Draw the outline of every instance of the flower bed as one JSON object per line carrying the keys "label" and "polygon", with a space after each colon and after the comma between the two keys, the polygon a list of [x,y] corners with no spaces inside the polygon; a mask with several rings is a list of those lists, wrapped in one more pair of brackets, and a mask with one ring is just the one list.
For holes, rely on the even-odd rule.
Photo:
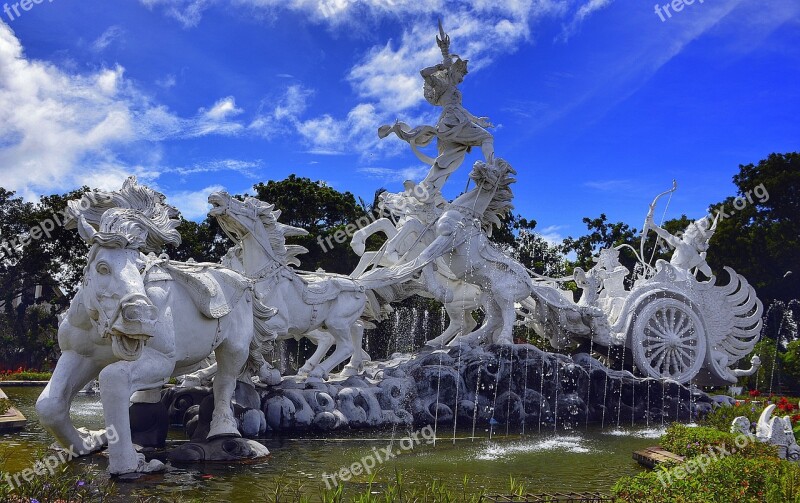
{"label": "flower bed", "polygon": [[25,369],[21,367],[15,370],[6,369],[8,370],[0,369],[0,381],[47,381],[51,378],[52,374],[51,372],[38,371],[30,369]]}

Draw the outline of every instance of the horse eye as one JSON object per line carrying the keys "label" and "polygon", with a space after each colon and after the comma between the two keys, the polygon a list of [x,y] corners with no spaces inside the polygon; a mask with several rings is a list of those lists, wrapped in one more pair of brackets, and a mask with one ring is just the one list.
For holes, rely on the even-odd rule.
{"label": "horse eye", "polygon": [[97,264],[96,269],[97,272],[102,275],[107,275],[111,273],[110,267],[109,267],[107,263],[103,262]]}

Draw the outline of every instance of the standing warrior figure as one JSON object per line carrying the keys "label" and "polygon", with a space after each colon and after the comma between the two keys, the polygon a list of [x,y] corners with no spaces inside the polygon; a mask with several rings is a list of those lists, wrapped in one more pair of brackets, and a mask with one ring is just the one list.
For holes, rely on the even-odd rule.
{"label": "standing warrior figure", "polygon": [[[419,159],[432,166],[427,176],[421,183],[420,190],[415,190],[414,194],[434,194],[440,191],[447,179],[463,162],[467,152],[473,147],[480,147],[487,163],[492,165],[494,157],[493,137],[486,129],[493,127],[486,117],[476,117],[463,107],[461,93],[457,86],[461,83],[468,72],[467,66],[468,60],[463,60],[457,55],[449,53],[450,39],[439,22],[440,35],[436,39],[443,56],[443,63],[423,69],[420,73],[424,80],[424,95],[428,102],[443,109],[436,127],[422,126],[412,129],[402,122],[398,122],[393,126],[384,125],[379,128],[379,137],[383,138],[393,133],[411,145],[412,149]],[[418,147],[427,145],[437,137],[438,156],[434,159],[420,152]]]}

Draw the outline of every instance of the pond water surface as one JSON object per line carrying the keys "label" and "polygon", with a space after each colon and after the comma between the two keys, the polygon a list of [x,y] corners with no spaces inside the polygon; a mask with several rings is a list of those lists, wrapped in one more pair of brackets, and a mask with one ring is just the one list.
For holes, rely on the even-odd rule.
{"label": "pond water surface", "polygon": [[[531,493],[607,491],[620,476],[637,474],[642,470],[631,458],[632,451],[653,445],[661,430],[641,427],[606,428],[592,427],[568,431],[539,431],[536,424],[525,433],[507,433],[502,425],[489,437],[489,431],[458,431],[454,442],[452,427],[440,427],[435,445],[424,443],[403,452],[380,466],[373,490],[380,491],[382,484],[401,473],[405,484],[421,484],[436,479],[455,489],[462,487],[464,476],[468,477],[470,487],[482,487],[493,493],[507,493],[511,476]],[[408,431],[389,432],[367,432],[337,433],[334,437],[271,438],[261,439],[273,455],[265,462],[246,466],[209,465],[185,467],[170,467],[166,473],[137,479],[134,483],[119,482],[118,486],[122,495],[175,495],[212,501],[242,502],[274,500],[275,488],[290,487],[308,494],[317,494],[325,485],[321,474],[336,472],[392,444],[396,452]],[[54,440],[41,428],[33,406],[42,388],[11,387],[3,390],[30,421],[25,432],[0,435],[0,460],[5,460],[4,470],[12,473],[29,467]],[[71,411],[75,425],[96,429],[103,426],[100,396],[79,396],[73,404]],[[102,456],[95,456],[80,462],[103,478],[106,462]],[[346,494],[366,488],[370,478],[363,473],[346,484]],[[169,435],[174,442],[184,438],[182,431],[176,430]],[[287,496],[280,501],[292,501],[295,497]]]}

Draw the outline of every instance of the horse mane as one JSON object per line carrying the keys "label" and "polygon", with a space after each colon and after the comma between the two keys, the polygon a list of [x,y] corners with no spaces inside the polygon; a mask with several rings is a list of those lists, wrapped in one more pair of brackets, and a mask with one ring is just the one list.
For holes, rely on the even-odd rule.
{"label": "horse mane", "polygon": [[493,226],[502,227],[501,218],[507,213],[513,210],[513,193],[510,186],[517,181],[513,176],[517,173],[510,164],[502,159],[496,158],[492,165],[479,161],[475,163],[469,177],[475,182],[476,187],[470,191],[460,196],[453,202],[453,206],[459,206],[473,211],[479,198],[488,194],[490,198],[485,209],[480,215],[481,223],[490,235]]}
{"label": "horse mane", "polygon": [[245,199],[245,204],[252,206],[256,209],[256,213],[264,226],[268,236],[271,247],[278,261],[285,265],[289,265],[300,266],[300,261],[298,255],[308,253],[308,249],[299,245],[286,245],[286,237],[303,236],[308,235],[308,231],[304,229],[281,223],[278,220],[282,212],[274,209],[274,205],[267,203],[255,198],[250,197]]}
{"label": "horse mane", "polygon": [[176,208],[166,203],[166,197],[161,193],[137,183],[136,177],[130,176],[124,183],[121,190],[109,192],[96,190],[85,194],[79,199],[69,201],[65,221],[66,228],[76,228],[81,218],[98,231],[96,239],[113,243],[120,239],[113,236],[119,236],[128,241],[128,247],[138,249],[144,253],[159,252],[168,244],[178,246],[181,242],[181,237],[177,229],[180,213]]}

